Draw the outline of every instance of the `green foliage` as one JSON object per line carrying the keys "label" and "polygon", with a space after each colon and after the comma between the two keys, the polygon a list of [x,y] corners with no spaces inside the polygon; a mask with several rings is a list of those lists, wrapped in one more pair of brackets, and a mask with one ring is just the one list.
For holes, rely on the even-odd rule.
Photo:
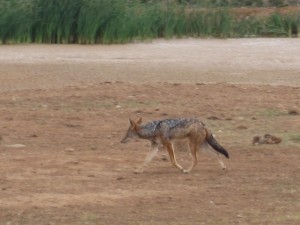
{"label": "green foliage", "polygon": [[280,14],[274,13],[276,14],[273,14],[269,17],[267,22],[265,32],[273,36],[290,36],[293,34],[298,33],[298,25],[296,20],[291,15],[281,16]]}
{"label": "green foliage", "polygon": [[34,35],[32,39],[36,42],[51,43],[71,43],[76,41],[77,35],[77,20],[78,14],[80,10],[80,1],[76,0],[72,1],[66,0],[49,0],[45,1],[41,0],[35,0],[37,5],[36,16],[39,20],[35,23],[34,30]]}
{"label": "green foliage", "polygon": [[188,29],[187,32],[188,33],[192,36],[199,37],[197,36],[208,37],[210,36],[215,37],[220,37],[224,38],[229,37],[233,35],[231,32],[232,19],[227,9],[220,9],[218,10],[203,10],[195,11],[191,12],[187,18]]}
{"label": "green foliage", "polygon": [[279,7],[284,5],[284,1],[282,0],[269,0],[269,2],[272,6],[276,6]]}
{"label": "green foliage", "polygon": [[[298,33],[300,12],[290,15],[273,14],[267,17],[256,17],[236,18],[227,6],[238,3],[240,1],[218,0],[159,0],[55,0],[0,0],[0,39],[2,43],[77,43],[84,44],[107,43],[124,43],[136,40],[142,40],[156,38],[166,38],[190,36],[197,37],[216,37],[220,38],[235,37],[242,37],[250,35],[259,36],[290,36]],[[251,5],[261,4],[261,0],[254,0]],[[243,0],[243,4],[251,3]],[[205,5],[215,7],[204,7]]]}
{"label": "green foliage", "polygon": [[9,43],[13,38],[15,42],[19,43],[22,42],[30,42],[32,37],[32,27],[36,20],[34,12],[34,4],[33,0],[22,0],[24,1],[16,0],[2,0],[0,3],[0,37],[3,43]]}

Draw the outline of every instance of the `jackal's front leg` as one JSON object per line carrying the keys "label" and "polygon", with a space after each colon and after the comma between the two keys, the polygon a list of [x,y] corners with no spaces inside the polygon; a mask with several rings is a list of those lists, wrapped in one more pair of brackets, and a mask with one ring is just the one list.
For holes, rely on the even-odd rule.
{"label": "jackal's front leg", "polygon": [[145,167],[150,163],[157,153],[158,151],[158,144],[154,142],[152,143],[151,144],[151,148],[145,159],[143,163],[139,168],[135,170],[135,173],[141,173],[143,172]]}
{"label": "jackal's front leg", "polygon": [[182,171],[183,173],[183,169],[182,166],[177,163],[175,155],[174,150],[172,143],[168,142],[164,143],[164,145],[166,148],[169,154],[172,165],[176,167]]}

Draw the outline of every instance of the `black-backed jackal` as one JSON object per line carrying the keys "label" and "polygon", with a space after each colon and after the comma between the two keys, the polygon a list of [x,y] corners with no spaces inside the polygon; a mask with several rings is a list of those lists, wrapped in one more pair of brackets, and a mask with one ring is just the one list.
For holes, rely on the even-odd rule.
{"label": "black-backed jackal", "polygon": [[[172,165],[178,168],[184,173],[188,173],[196,166],[197,162],[197,152],[200,147],[204,147],[208,144],[216,151],[213,151],[217,156],[220,164],[225,171],[226,166],[222,160],[219,153],[223,154],[225,157],[229,158],[229,154],[216,140],[213,136],[211,132],[204,124],[204,123],[197,119],[191,118],[163,119],[163,120],[153,121],[142,125],[142,118],[140,118],[136,121],[129,119],[130,125],[124,137],[121,141],[121,143],[126,143],[129,138],[139,138],[149,140],[151,143],[151,150],[147,155],[143,163],[135,172],[138,173],[142,173],[144,169],[151,161],[154,157],[158,151],[159,144],[162,144],[167,150],[169,154]],[[182,166],[177,163],[172,142],[172,141],[176,139],[187,139],[189,148],[193,159],[191,166],[186,170],[182,168]]]}

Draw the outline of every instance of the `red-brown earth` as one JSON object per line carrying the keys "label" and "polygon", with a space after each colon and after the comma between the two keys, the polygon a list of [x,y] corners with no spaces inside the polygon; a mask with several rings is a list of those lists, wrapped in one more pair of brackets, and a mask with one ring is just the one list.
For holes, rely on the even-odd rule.
{"label": "red-brown earth", "polygon": [[[300,224],[300,75],[300,39],[190,40],[155,41],[151,43],[106,46],[40,45],[0,46],[0,204],[0,224],[6,225],[111,224],[177,224],[286,224]],[[128,117],[135,118],[143,116],[144,122],[163,118],[186,117],[199,117],[213,131],[219,141],[229,151],[230,159],[223,159],[229,169],[223,172],[216,159],[200,150],[198,166],[189,174],[184,174],[172,167],[165,149],[161,150],[143,174],[133,174],[134,169],[141,164],[149,148],[149,142],[142,140],[134,140],[126,144],[119,143],[128,126]],[[282,143],[274,145],[252,145],[252,137],[268,133],[282,138]],[[192,162],[186,145],[177,142],[175,149],[178,162],[186,168]]]}

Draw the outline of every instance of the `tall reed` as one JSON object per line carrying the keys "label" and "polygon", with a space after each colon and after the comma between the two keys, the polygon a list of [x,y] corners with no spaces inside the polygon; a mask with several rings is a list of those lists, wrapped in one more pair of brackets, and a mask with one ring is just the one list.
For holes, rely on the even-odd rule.
{"label": "tall reed", "polygon": [[136,40],[142,40],[156,38],[189,37],[216,37],[220,38],[252,36],[291,36],[299,33],[300,21],[300,10],[291,14],[282,14],[276,13],[266,16],[247,16],[243,18],[237,17],[228,7],[203,7],[203,4],[184,4],[179,1],[139,0],[0,0],[0,39],[2,43],[77,43],[84,44],[107,43],[124,43]]}
{"label": "tall reed", "polygon": [[35,5],[33,0],[4,0],[0,2],[0,36],[2,43],[6,43],[13,42],[17,43],[28,42],[32,42],[33,30],[33,25],[36,20],[34,10]]}

